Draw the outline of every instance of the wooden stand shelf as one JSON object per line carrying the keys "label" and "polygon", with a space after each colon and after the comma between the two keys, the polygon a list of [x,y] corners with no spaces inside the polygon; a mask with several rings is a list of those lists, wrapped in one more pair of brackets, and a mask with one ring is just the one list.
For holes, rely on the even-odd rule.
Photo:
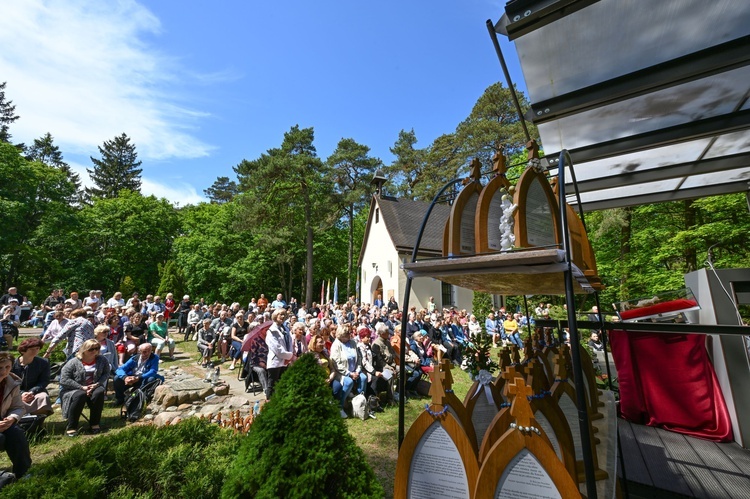
{"label": "wooden stand shelf", "polygon": [[[564,272],[566,268],[564,251],[557,249],[529,249],[456,257],[430,259],[402,265],[410,278],[425,277],[432,277],[447,283],[474,290],[495,294],[516,295],[534,294],[565,295]],[[584,273],[573,263],[572,270],[574,289],[577,294],[592,293],[594,289]]]}

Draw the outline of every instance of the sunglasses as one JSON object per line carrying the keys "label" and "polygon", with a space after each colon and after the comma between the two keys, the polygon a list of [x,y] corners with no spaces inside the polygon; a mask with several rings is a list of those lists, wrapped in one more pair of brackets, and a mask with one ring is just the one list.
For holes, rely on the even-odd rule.
{"label": "sunglasses", "polygon": [[93,347],[89,349],[88,348],[87,352],[100,351],[100,348],[98,347]]}

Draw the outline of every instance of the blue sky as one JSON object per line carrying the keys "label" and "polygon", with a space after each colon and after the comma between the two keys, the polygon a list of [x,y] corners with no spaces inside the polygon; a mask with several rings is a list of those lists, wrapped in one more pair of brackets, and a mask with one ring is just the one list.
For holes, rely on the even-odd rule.
{"label": "blue sky", "polygon": [[[68,162],[85,176],[91,155],[98,156],[97,146],[123,132],[131,137],[143,162],[143,193],[165,197],[181,205],[202,201],[203,191],[219,176],[235,177],[231,168],[243,159],[254,159],[269,148],[277,147],[290,126],[314,127],[319,157],[325,159],[345,136],[367,145],[387,164],[393,160],[389,150],[401,129],[414,129],[422,147],[441,134],[452,132],[487,86],[503,78],[484,22],[499,19],[505,2],[440,0],[428,1],[335,2],[177,1],[0,0],[0,81],[7,81],[6,98],[13,100],[20,118],[11,128],[14,141],[28,142],[50,131]],[[510,43],[500,38],[516,84],[523,87],[517,59]]]}

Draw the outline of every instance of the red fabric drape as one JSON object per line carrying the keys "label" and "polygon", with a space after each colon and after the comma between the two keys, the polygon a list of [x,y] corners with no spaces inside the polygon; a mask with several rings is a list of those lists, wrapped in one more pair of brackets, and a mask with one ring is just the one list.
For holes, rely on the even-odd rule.
{"label": "red fabric drape", "polygon": [[610,338],[612,351],[619,378],[621,415],[628,420],[718,442],[734,441],[729,414],[716,375],[705,348],[705,334],[665,334],[612,331]]}

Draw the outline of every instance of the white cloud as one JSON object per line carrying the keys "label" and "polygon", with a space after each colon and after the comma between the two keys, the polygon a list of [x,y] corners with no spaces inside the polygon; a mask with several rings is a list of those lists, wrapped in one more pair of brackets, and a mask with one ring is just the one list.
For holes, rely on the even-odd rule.
{"label": "white cloud", "polygon": [[197,204],[208,200],[202,194],[198,194],[194,187],[184,182],[172,182],[169,186],[144,177],[142,180],[141,192],[146,196],[153,195],[159,198],[165,198],[173,204],[177,206],[184,206],[190,204]]}
{"label": "white cloud", "polygon": [[185,74],[174,60],[156,50],[145,41],[145,37],[160,34],[160,21],[146,8],[130,0],[111,1],[89,0],[0,0],[0,81],[7,81],[6,98],[12,100],[21,118],[12,125],[11,130],[15,140],[29,142],[47,132],[51,133],[64,153],[94,154],[97,146],[124,132],[137,144],[139,156],[144,159],[191,158],[207,156],[213,148],[194,136],[198,120],[207,114],[186,108],[179,102],[181,81]]}
{"label": "white cloud", "polygon": [[[179,181],[172,181],[168,184],[161,181],[157,181],[146,177],[141,177],[141,193],[146,196],[153,195],[159,198],[165,198],[171,203],[176,206],[185,206],[189,204],[196,204],[209,201],[203,194],[199,194],[194,187],[185,182]],[[68,162],[72,170],[80,176],[82,188],[94,186],[88,173],[86,166],[73,162]]]}

